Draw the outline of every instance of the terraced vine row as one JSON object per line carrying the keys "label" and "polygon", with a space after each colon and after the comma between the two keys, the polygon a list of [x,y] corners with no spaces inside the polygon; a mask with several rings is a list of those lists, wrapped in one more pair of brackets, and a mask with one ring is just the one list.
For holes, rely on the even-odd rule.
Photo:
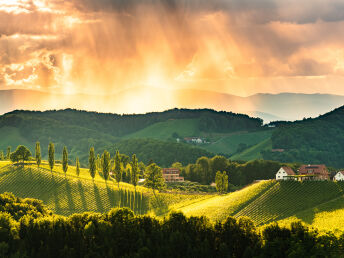
{"label": "terraced vine row", "polygon": [[114,207],[128,207],[138,214],[145,214],[148,210],[148,197],[141,192],[137,192],[126,189],[118,189],[111,184],[108,185],[95,183],[89,180],[79,179],[72,177],[66,177],[60,173],[56,173],[30,166],[23,167],[13,167],[0,171],[0,192],[11,192],[20,197],[28,197],[40,199],[53,211],[62,215],[69,215],[73,213],[78,213],[87,211],[100,212],[106,212]]}
{"label": "terraced vine row", "polygon": [[268,223],[272,221],[279,220],[291,216],[300,211],[305,210],[343,195],[344,184],[340,182],[336,183],[329,181],[320,182],[318,181],[301,182],[289,181],[278,182],[255,200],[234,215],[235,217],[246,216],[250,217],[257,225],[260,225]]}

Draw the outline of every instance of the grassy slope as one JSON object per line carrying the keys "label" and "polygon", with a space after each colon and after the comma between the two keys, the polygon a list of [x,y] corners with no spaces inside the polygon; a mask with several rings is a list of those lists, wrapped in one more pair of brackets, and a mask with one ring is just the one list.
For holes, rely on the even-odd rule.
{"label": "grassy slope", "polygon": [[122,137],[126,139],[133,138],[145,138],[162,139],[166,139],[171,138],[173,133],[177,133],[180,137],[193,136],[198,136],[200,133],[198,127],[199,119],[177,119],[179,120],[173,119],[175,120],[169,120],[164,122],[160,122],[156,123],[134,133]]}
{"label": "grassy slope", "polygon": [[278,221],[279,224],[287,226],[294,221],[301,220],[309,226],[313,227],[321,231],[330,231],[342,233],[343,229],[344,221],[344,195],[316,206],[297,213],[294,215],[285,219]]}
{"label": "grassy slope", "polygon": [[[155,214],[161,213],[161,210],[167,213],[170,209],[167,207],[151,207],[152,194],[151,190],[137,185],[137,192],[135,195],[135,189],[133,185],[125,183],[120,183],[120,190],[117,184],[113,180],[109,180],[106,185],[101,174],[97,173],[94,180],[90,177],[88,169],[81,168],[79,178],[75,172],[75,167],[70,165],[65,177],[65,175],[60,164],[56,164],[51,174],[48,164],[45,160],[39,169],[34,165],[27,164],[24,168],[12,165],[9,161],[0,161],[0,193],[7,192],[13,192],[17,197],[28,198],[34,198],[42,200],[51,210],[58,214],[67,215],[89,211],[98,212],[105,212],[114,207],[129,207],[137,213],[142,214],[148,213]],[[211,197],[210,195],[170,194],[162,193],[157,196],[161,196],[166,204],[171,205],[181,202],[185,202],[193,200],[199,200]]]}
{"label": "grassy slope", "polygon": [[180,137],[197,136],[209,137],[213,143],[209,144],[197,145],[197,146],[213,153],[220,153],[231,154],[236,151],[240,143],[244,143],[251,147],[237,156],[244,160],[251,160],[255,158],[260,158],[260,152],[262,149],[269,148],[271,144],[266,144],[267,140],[271,138],[273,130],[267,130],[255,132],[243,132],[224,134],[209,134],[201,133],[198,128],[199,119],[177,119],[175,120],[170,120],[163,122],[159,122],[149,126],[141,130],[123,137],[124,139],[141,138],[150,138],[163,140],[172,138],[172,133],[177,133]]}
{"label": "grassy slope", "polygon": [[272,138],[271,137],[273,130],[263,130],[265,131],[251,132],[244,132],[234,133],[230,135],[221,138],[215,142],[205,146],[204,148],[211,152],[220,153],[232,154],[232,153],[236,152],[237,149],[240,143],[246,144],[246,145],[250,146],[258,144],[263,141],[267,139]]}
{"label": "grassy slope", "polygon": [[183,212],[187,215],[201,216],[205,216],[209,217],[213,221],[226,219],[225,218],[230,215],[233,215],[239,211],[243,207],[253,200],[262,193],[268,189],[273,185],[272,181],[263,181],[257,184],[253,184],[239,191],[234,192],[226,195],[218,195],[198,202],[196,201],[190,204],[188,203],[181,203],[174,206],[175,209]]}
{"label": "grassy slope", "polygon": [[69,173],[66,176],[57,169],[52,172],[44,168],[37,169],[36,166],[28,165],[24,167],[4,167],[0,169],[0,192],[11,192],[20,197],[27,198],[27,197],[40,199],[52,210],[58,214],[67,215],[78,212],[92,211],[97,212],[105,212],[114,207],[124,206],[129,207],[138,213],[146,213],[148,210],[148,196],[142,188],[139,188],[136,195],[132,186],[124,183],[120,183],[120,191],[115,183],[109,181],[107,185],[98,175],[94,182],[83,171],[79,178]]}
{"label": "grassy slope", "polygon": [[32,148],[33,144],[29,142],[20,134],[19,129],[14,127],[4,126],[5,127],[0,127],[0,136],[4,136],[6,137],[1,137],[0,144],[0,150],[3,150],[5,155],[6,150],[8,146],[12,146],[12,152],[14,147],[14,146],[21,145],[25,145]]}
{"label": "grassy slope", "polygon": [[229,215],[236,217],[245,216],[249,217],[259,226],[267,224],[276,221],[287,224],[291,221],[298,219],[321,230],[343,230],[344,200],[344,183],[327,181],[325,182],[277,182],[273,180],[259,182],[249,186],[239,191],[222,196],[213,197],[206,200],[196,201],[184,206],[176,205],[176,209],[183,211],[188,215],[202,215],[207,216],[214,221],[223,219]]}
{"label": "grassy slope", "polygon": [[260,153],[262,150],[271,149],[272,147],[271,139],[269,137],[261,142],[245,150],[241,153],[231,156],[231,160],[244,160],[248,161],[256,159],[261,159],[262,157]]}

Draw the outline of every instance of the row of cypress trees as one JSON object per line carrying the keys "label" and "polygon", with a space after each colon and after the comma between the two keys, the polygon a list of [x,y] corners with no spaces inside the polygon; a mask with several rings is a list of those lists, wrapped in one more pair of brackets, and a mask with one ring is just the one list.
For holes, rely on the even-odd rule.
{"label": "row of cypress trees", "polygon": [[[111,167],[111,157],[110,153],[105,149],[101,157],[97,156],[96,159],[94,147],[91,147],[89,154],[89,173],[93,180],[94,180],[97,171],[102,172],[104,180],[106,181],[109,179]],[[130,172],[130,182],[136,187],[138,182],[139,176],[139,172],[138,161],[135,154],[133,154],[130,164],[131,167]],[[117,150],[113,160],[114,164],[114,171],[115,179],[118,184],[118,188],[122,179],[122,175],[123,171],[121,165],[121,161],[119,152]],[[50,142],[48,146],[48,163],[51,171],[51,173],[55,165],[55,148],[54,143]],[[62,156],[62,168],[65,174],[67,173],[68,169],[68,151],[66,146],[64,146]],[[41,159],[42,161],[40,142],[36,142],[35,153],[35,158],[38,168],[41,164]],[[76,159],[76,173],[78,177],[80,174],[80,164],[78,156]]]}

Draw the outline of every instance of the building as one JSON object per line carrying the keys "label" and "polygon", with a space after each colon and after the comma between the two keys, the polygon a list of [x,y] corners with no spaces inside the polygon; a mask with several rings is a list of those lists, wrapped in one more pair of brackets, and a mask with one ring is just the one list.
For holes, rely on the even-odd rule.
{"label": "building", "polygon": [[285,166],[284,166],[280,168],[276,174],[276,180],[289,180],[291,179],[296,180],[295,173],[292,168]]}
{"label": "building", "polygon": [[166,182],[182,182],[184,181],[184,177],[181,177],[179,176],[180,172],[178,168],[163,168],[162,170],[163,176]]}
{"label": "building", "polygon": [[198,137],[186,137],[184,138],[185,142],[189,143],[193,143],[200,144],[204,143],[204,140]]}
{"label": "building", "polygon": [[335,181],[344,181],[344,171],[341,171],[337,172],[333,179]]}
{"label": "building", "polygon": [[322,164],[320,165],[302,165],[299,169],[299,175],[301,176],[302,180],[329,180],[329,173],[326,166]]}

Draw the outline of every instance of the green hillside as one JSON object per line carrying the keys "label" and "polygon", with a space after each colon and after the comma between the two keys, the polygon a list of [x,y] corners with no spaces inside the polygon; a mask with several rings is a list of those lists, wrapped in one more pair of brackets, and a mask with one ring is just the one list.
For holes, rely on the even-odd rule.
{"label": "green hillside", "polygon": [[[240,144],[244,144],[250,147],[249,149],[254,146],[261,143],[267,139],[270,139],[273,132],[273,130],[260,130],[262,131],[250,132],[243,132],[233,133],[227,136],[223,136],[214,142],[210,144],[204,146],[205,149],[211,152],[217,153],[232,154],[237,151]],[[248,158],[244,160],[249,160],[252,158]],[[244,152],[239,152],[242,153]]]}
{"label": "green hillside", "polygon": [[163,139],[176,138],[171,135],[176,134],[182,138],[189,136],[199,136],[200,134],[199,123],[199,119],[172,119],[170,120],[156,123],[134,133],[124,136],[125,139],[132,138],[144,138]]}
{"label": "green hillside", "polygon": [[222,196],[218,196],[180,207],[176,206],[175,208],[189,215],[201,215],[208,216],[212,221],[221,220],[230,215],[236,217],[246,216],[253,220],[258,225],[263,225],[275,221],[279,221],[287,223],[297,219],[320,229],[326,229],[326,225],[332,223],[330,228],[344,230],[343,225],[343,220],[337,216],[344,214],[344,182],[320,181],[299,182],[291,181],[286,181],[278,182],[274,180],[268,180],[253,184],[239,191]]}
{"label": "green hillside", "polygon": [[[57,158],[61,157],[63,147],[67,146],[71,160],[75,160],[78,155],[83,166],[87,164],[87,154],[90,147],[95,147],[96,152],[101,152],[110,146],[124,153],[135,152],[140,160],[146,159],[147,154],[134,149],[128,149],[125,144],[127,140],[149,138],[156,141],[149,141],[149,152],[153,152],[164,144],[171,144],[167,140],[171,139],[172,135],[188,136],[218,134],[226,134],[243,131],[253,131],[261,129],[262,120],[245,115],[228,112],[219,112],[208,109],[175,109],[159,112],[125,115],[99,113],[67,109],[41,112],[35,111],[14,111],[0,116],[0,136],[7,136],[0,139],[0,150],[5,150],[8,146],[12,146],[12,151],[18,144],[24,144],[32,150],[36,141],[41,142],[43,158],[47,158],[45,149],[49,142],[54,142]],[[180,145],[185,162],[194,162],[199,157],[211,153],[195,146],[191,148],[186,145]],[[149,158],[146,162],[152,158],[161,166],[167,166],[177,160],[176,152],[166,151],[165,147],[159,154]],[[196,153],[201,156],[194,158]],[[165,163],[158,163],[161,159]],[[130,147],[135,147],[132,143]]]}
{"label": "green hillside", "polygon": [[247,149],[240,153],[236,154],[232,156],[231,157],[232,160],[250,160],[259,159],[263,158],[262,153],[262,151],[271,151],[272,144],[271,143],[271,139],[268,138],[257,144]]}
{"label": "green hillside", "polygon": [[69,174],[65,178],[64,174],[55,171],[51,172],[43,167],[39,169],[35,166],[26,166],[24,167],[11,165],[0,168],[0,193],[7,192],[11,192],[19,197],[26,198],[36,198],[42,200],[46,204],[48,208],[58,214],[65,215],[70,215],[74,213],[79,213],[87,211],[102,212],[106,212],[115,207],[129,207],[137,213],[142,214],[147,213],[149,206],[149,196],[144,192],[140,190],[135,193],[133,187],[126,184],[122,183],[120,189],[117,188],[117,185],[110,181],[107,185],[99,180],[94,181],[87,179],[85,175],[78,178]]}
{"label": "green hillside", "polygon": [[271,160],[278,160],[284,162],[300,162],[308,164],[319,164],[324,163],[334,167],[340,168],[344,168],[344,161],[343,157],[344,147],[344,106],[343,106],[328,113],[313,119],[310,118],[295,122],[283,122],[275,123],[278,128],[274,132],[271,138],[272,140],[272,148],[278,148],[285,149],[283,153],[278,153],[269,151],[263,152],[263,158]]}

